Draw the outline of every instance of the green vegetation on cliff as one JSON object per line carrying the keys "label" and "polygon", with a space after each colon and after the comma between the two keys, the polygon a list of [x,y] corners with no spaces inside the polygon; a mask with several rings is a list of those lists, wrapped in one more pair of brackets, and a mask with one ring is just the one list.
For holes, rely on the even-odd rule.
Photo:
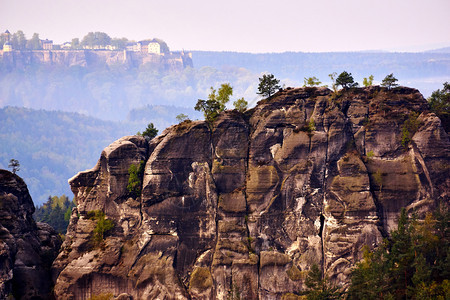
{"label": "green vegetation on cliff", "polygon": [[47,201],[42,205],[37,207],[33,216],[35,220],[39,222],[43,222],[47,223],[53,227],[58,233],[65,234],[68,226],[72,210],[76,205],[73,201],[70,201],[68,197],[64,195],[58,197],[57,196],[49,197]]}
{"label": "green vegetation on cliff", "polygon": [[447,133],[450,132],[450,85],[447,81],[443,85],[443,90],[439,89],[433,92],[431,96],[428,99],[429,104],[431,109],[441,120],[443,126]]}
{"label": "green vegetation on cliff", "polygon": [[450,295],[450,244],[449,227],[450,215],[447,207],[443,204],[434,214],[428,213],[423,221],[419,221],[415,216],[408,217],[405,210],[402,210],[398,223],[397,229],[391,233],[391,238],[386,240],[383,245],[373,251],[365,250],[363,259],[353,272],[351,285],[349,291],[349,299],[449,299]]}

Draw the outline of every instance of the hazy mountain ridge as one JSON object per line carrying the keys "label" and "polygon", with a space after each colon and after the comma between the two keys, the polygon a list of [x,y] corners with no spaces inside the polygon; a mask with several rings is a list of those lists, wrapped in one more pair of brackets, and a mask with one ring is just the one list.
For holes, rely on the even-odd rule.
{"label": "hazy mountain ridge", "polygon": [[76,113],[57,111],[38,110],[8,106],[0,109],[0,163],[0,168],[6,169],[11,158],[18,159],[22,167],[18,174],[25,180],[36,205],[42,204],[51,195],[72,195],[67,180],[79,171],[89,168],[98,158],[98,153],[107,145],[121,136],[133,134],[144,130],[149,122],[153,123],[160,133],[167,127],[177,123],[176,116],[182,112],[193,119],[199,118],[200,114],[192,109],[161,105],[159,106],[147,106],[132,110],[128,115],[126,121],[118,122],[106,121]]}
{"label": "hazy mountain ridge", "polygon": [[24,179],[36,204],[41,204],[46,201],[48,196],[65,194],[71,196],[67,180],[75,174],[76,170],[82,170],[92,165],[98,158],[98,152],[112,141],[125,134],[135,133],[128,130],[124,124],[100,120],[75,113],[39,110],[13,107],[6,107],[0,110],[0,164],[0,168],[6,169],[11,158],[19,160],[21,166],[18,174]]}
{"label": "hazy mountain ridge", "polygon": [[400,83],[406,86],[415,86],[427,97],[444,82],[450,80],[450,53],[437,50],[435,52],[410,53],[394,52],[339,52],[317,53],[295,52],[273,53],[263,53],[259,54],[232,52],[192,51],[194,61],[196,67],[208,66],[219,69],[229,68],[235,65],[256,73],[269,72],[282,79],[288,79],[302,84],[305,77],[315,76],[325,83],[330,82],[328,75],[333,72],[339,73],[345,70],[352,73],[356,81],[361,84],[364,77],[374,75],[376,82],[380,82],[387,75],[393,72]]}

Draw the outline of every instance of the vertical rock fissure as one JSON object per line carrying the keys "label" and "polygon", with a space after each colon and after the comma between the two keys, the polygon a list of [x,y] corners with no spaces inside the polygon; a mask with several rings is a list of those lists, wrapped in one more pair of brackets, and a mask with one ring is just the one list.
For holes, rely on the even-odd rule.
{"label": "vertical rock fissure", "polygon": [[323,127],[326,132],[326,137],[325,158],[324,164],[323,183],[323,199],[320,218],[320,224],[319,235],[321,239],[322,249],[322,260],[321,264],[322,274],[324,277],[325,273],[325,246],[324,241],[323,232],[325,225],[325,221],[324,208],[326,201],[326,192],[327,184],[326,184],[328,169],[328,162],[329,140],[329,129],[331,125],[332,124],[328,124],[328,128],[326,128],[323,123]]}

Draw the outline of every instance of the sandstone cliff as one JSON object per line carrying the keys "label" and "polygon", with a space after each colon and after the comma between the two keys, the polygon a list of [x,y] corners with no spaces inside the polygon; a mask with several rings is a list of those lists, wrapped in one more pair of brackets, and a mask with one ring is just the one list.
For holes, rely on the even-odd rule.
{"label": "sandstone cliff", "polygon": [[[361,258],[361,250],[364,245],[375,247],[395,225],[398,214],[402,206],[421,215],[443,200],[448,206],[449,178],[449,140],[437,117],[428,111],[427,103],[417,90],[406,88],[388,90],[377,87],[342,91],[338,96],[324,88],[286,89],[259,103],[257,107],[243,114],[232,111],[223,112],[212,125],[200,121],[186,122],[170,127],[149,143],[143,138],[136,136],[125,137],[108,146],[93,169],[79,173],[69,181],[79,206],[73,211],[66,239],[61,252],[53,264],[56,298],[61,299],[86,299],[94,295],[107,294],[124,299],[224,299],[238,293],[244,299],[280,299],[287,294],[295,294],[304,289],[305,273],[316,263],[336,285],[348,286],[351,267]],[[139,166],[142,161],[145,167],[139,177],[137,193],[127,191],[130,165]],[[95,242],[93,231],[98,232],[101,218],[93,217],[95,211],[102,211],[114,226],[112,230],[104,231],[100,242]]]}
{"label": "sandstone cliff", "polygon": [[148,63],[157,65],[160,69],[171,70],[181,70],[188,66],[193,66],[192,59],[189,54],[181,53],[177,53],[162,55],[125,51],[93,50],[34,50],[32,51],[18,51],[6,52],[0,51],[0,62],[6,69],[11,68],[23,68],[27,66],[39,64],[54,65],[65,67],[79,66],[84,67],[92,67],[116,65],[126,65],[132,67],[136,67]]}
{"label": "sandstone cliff", "polygon": [[47,223],[37,223],[31,218],[35,208],[25,184],[21,178],[5,170],[0,170],[0,299],[51,299],[53,284],[51,274],[51,266],[58,253],[61,242],[59,235]]}

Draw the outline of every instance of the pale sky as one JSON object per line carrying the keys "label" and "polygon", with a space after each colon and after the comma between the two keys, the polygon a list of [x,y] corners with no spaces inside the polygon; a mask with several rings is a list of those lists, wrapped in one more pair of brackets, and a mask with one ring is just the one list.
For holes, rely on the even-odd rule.
{"label": "pale sky", "polygon": [[417,51],[450,46],[450,0],[270,0],[195,0],[189,1],[171,0],[0,0],[0,31],[8,30],[12,33],[22,29],[28,39],[35,32],[39,33],[41,39],[52,39],[56,43],[62,43],[76,37],[81,38],[91,31],[104,31],[112,37],[127,37],[128,39],[139,40],[157,37],[165,40],[172,50],[205,50],[250,52],[257,53],[294,51],[315,52],[376,50]]}

